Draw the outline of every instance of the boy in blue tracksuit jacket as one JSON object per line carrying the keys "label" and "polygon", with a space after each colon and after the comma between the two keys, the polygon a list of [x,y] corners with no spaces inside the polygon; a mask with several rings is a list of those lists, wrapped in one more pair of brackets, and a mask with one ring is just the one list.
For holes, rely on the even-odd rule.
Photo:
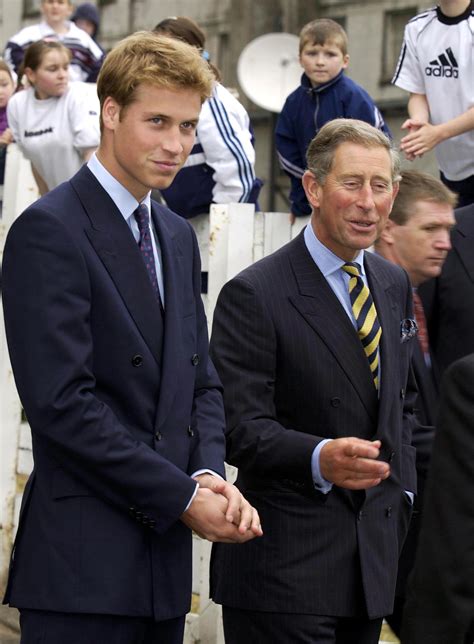
{"label": "boy in blue tracksuit jacket", "polygon": [[386,135],[391,136],[378,109],[367,92],[343,74],[349,63],[347,35],[339,24],[330,19],[317,19],[304,26],[300,34],[300,62],[304,70],[300,86],[288,96],[278,120],[275,133],[278,155],[281,166],[291,179],[290,199],[292,218],[311,214],[311,208],[308,202],[301,182],[301,178],[306,168],[306,152],[309,144],[321,127],[328,121],[342,117],[363,120],[382,130]]}

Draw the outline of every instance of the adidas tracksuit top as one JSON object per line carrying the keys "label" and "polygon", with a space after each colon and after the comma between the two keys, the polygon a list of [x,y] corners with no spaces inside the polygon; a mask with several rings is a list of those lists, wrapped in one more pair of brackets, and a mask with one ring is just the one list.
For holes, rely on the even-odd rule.
{"label": "adidas tracksuit top", "polygon": [[170,187],[161,192],[169,208],[185,218],[209,212],[211,203],[256,203],[261,182],[254,174],[255,152],[248,114],[240,102],[220,83],[216,83],[211,97],[203,104],[197,129],[195,144],[184,166],[178,173]]}
{"label": "adidas tracksuit top", "polygon": [[[426,95],[429,107],[431,122],[436,125],[453,119],[474,106],[474,1],[464,13],[454,18],[445,16],[437,6],[421,13],[408,22],[405,29],[404,40],[396,71],[392,83],[409,92]],[[436,146],[435,151],[439,167],[448,180],[459,181],[474,175],[474,130],[465,133],[447,140]]]}
{"label": "adidas tracksuit top", "polygon": [[303,73],[300,86],[288,96],[278,120],[275,133],[277,150],[280,163],[284,171],[290,176],[291,182],[290,200],[291,204],[291,212],[297,216],[310,215],[311,208],[306,199],[301,179],[306,167],[306,151],[314,136],[325,123],[336,118],[351,118],[363,120],[380,129],[389,136],[391,135],[378,109],[367,92],[341,71],[338,76],[326,83],[312,88],[309,78]]}

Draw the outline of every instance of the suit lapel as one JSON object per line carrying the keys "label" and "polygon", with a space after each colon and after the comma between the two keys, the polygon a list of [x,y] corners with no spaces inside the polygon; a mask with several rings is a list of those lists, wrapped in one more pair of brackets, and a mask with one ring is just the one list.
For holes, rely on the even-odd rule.
{"label": "suit lapel", "polygon": [[157,362],[161,365],[162,353],[163,325],[161,312],[139,249],[127,224],[112,200],[87,167],[83,167],[70,181],[91,222],[91,227],[85,231],[92,245],[108,272],[143,338]]}
{"label": "suit lapel", "polygon": [[367,359],[361,343],[353,326],[342,306],[321,272],[315,264],[305,246],[303,233],[293,243],[290,253],[290,260],[298,286],[299,294],[290,298],[291,302],[297,309],[331,352],[351,382],[371,418],[375,421],[377,412],[377,397]]}
{"label": "suit lapel", "polygon": [[159,422],[165,419],[176,394],[177,390],[178,374],[176,354],[180,343],[182,328],[182,309],[179,295],[181,286],[184,282],[183,255],[172,230],[164,217],[160,214],[161,206],[152,202],[151,214],[158,236],[162,259],[165,297],[165,317],[161,385],[159,402],[157,411]]}
{"label": "suit lapel", "polygon": [[[474,283],[474,257],[473,246],[474,242],[473,235],[469,235],[469,229],[465,230],[466,226],[464,225],[464,221],[458,222],[458,224],[452,236],[452,240],[454,251],[458,254],[459,258],[470,278]],[[471,213],[469,216],[474,217]]]}
{"label": "suit lapel", "polygon": [[365,263],[369,287],[373,297],[382,331],[380,350],[381,372],[381,383],[379,417],[379,423],[384,422],[391,406],[393,395],[393,374],[399,373],[400,335],[400,317],[396,292],[396,287],[385,268],[378,258],[369,253],[365,253]]}

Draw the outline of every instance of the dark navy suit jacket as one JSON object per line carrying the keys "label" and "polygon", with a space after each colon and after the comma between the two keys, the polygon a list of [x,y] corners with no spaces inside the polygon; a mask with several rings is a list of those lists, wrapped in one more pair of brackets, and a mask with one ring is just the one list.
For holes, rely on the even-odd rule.
{"label": "dark navy suit jacket", "polygon": [[[406,533],[412,507],[404,490],[416,491],[415,451],[411,444],[415,392],[409,375],[413,340],[401,336],[401,321],[412,316],[412,297],[408,277],[400,268],[370,253],[365,254],[367,275],[383,331],[381,342],[381,390],[378,398],[363,347],[345,311],[311,257],[301,235],[280,250],[248,268],[223,288],[215,312],[211,343],[213,360],[223,382],[227,422],[227,460],[240,468],[237,483],[260,513],[265,536],[243,545],[214,544],[212,570],[212,598],[227,606],[253,610],[340,616],[365,615],[380,617],[392,611],[399,553]],[[335,486],[326,496],[314,490],[311,474],[311,454],[321,439],[346,436],[382,440],[381,459],[391,463],[391,476],[375,488],[355,493]]]}
{"label": "dark navy suit jacket", "polygon": [[452,248],[449,252],[439,277],[423,284],[419,290],[425,308],[431,345],[435,355],[440,374],[454,361],[474,351],[474,204],[455,210],[456,224],[451,233]]}
{"label": "dark navy suit jacket", "polygon": [[161,247],[165,288],[165,314],[163,319],[138,247],[122,215],[89,170],[83,167],[76,175],[27,209],[11,227],[5,248],[3,272],[3,299],[7,336],[16,383],[32,431],[34,466],[25,494],[6,597],[12,606],[59,611],[145,616],[166,619],[187,613],[191,590],[191,531],[179,520],[196,486],[189,474],[206,467],[223,475],[224,423],[220,383],[208,356],[206,321],[200,296],[200,262],[196,239],[188,222],[153,202],[152,215]]}

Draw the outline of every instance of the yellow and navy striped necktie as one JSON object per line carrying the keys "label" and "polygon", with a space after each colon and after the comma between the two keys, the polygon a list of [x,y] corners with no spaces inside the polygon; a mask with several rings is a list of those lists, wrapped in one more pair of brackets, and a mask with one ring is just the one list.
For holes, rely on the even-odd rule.
{"label": "yellow and navy striped necktie", "polygon": [[343,271],[349,274],[349,291],[351,304],[357,326],[358,334],[369,362],[369,366],[371,370],[376,390],[379,385],[378,379],[379,363],[379,347],[382,330],[377,317],[377,313],[374,302],[369,289],[365,284],[360,274],[358,265],[356,263],[348,262],[341,267]]}

